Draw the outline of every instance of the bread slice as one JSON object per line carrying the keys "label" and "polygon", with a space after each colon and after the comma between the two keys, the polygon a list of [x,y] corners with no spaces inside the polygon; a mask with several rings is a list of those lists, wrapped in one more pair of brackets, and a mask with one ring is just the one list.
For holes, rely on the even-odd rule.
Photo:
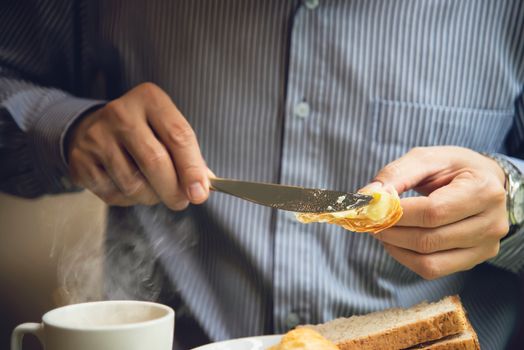
{"label": "bread slice", "polygon": [[436,340],[468,330],[470,326],[460,300],[458,296],[451,296],[434,303],[425,302],[406,309],[397,308],[376,312],[361,316],[353,316],[349,318],[339,318],[320,325],[312,325],[304,326],[313,328],[326,338],[336,344],[340,350],[350,350],[357,349],[361,350],[382,349],[406,349],[425,342]]}
{"label": "bread slice", "polygon": [[435,341],[424,343],[417,346],[411,347],[405,350],[474,350],[479,350],[480,347],[476,333],[472,330],[467,330],[457,334],[453,335],[442,338]]}

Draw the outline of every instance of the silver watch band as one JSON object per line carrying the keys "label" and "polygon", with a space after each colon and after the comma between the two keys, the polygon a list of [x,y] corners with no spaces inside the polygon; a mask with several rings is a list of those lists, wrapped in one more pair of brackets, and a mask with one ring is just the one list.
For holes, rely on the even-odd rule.
{"label": "silver watch band", "polygon": [[[504,239],[508,238],[522,227],[523,222],[519,222],[515,219],[514,210],[514,204],[515,192],[518,187],[522,186],[523,176],[519,169],[502,155],[498,154],[494,154],[482,153],[483,155],[488,157],[497,162],[504,172],[505,174],[505,185],[507,201],[508,220],[510,225],[510,229],[508,233]],[[516,183],[520,181],[522,183]]]}

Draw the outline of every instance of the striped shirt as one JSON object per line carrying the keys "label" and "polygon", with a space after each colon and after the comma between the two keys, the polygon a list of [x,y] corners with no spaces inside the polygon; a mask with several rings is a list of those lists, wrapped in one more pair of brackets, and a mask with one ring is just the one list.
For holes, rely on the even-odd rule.
{"label": "striped shirt", "polygon": [[[0,189],[28,197],[71,190],[62,149],[63,138],[71,123],[87,109],[114,98],[141,82],[152,81],[168,92],[196,131],[205,160],[217,176],[351,191],[366,184],[380,168],[415,146],[456,145],[479,151],[504,153],[524,171],[524,142],[524,5],[523,1],[373,0],[230,0],[216,1],[196,0],[10,1],[0,9]],[[524,267],[524,234],[520,232],[503,241],[499,255],[476,268],[428,282],[392,259],[370,235],[350,233],[332,225],[301,225],[292,215],[214,193],[206,204],[175,213],[161,205],[110,209],[107,233],[107,288],[110,298],[158,298],[158,285],[163,279],[177,297],[177,321],[190,318],[209,340],[282,332],[299,323],[310,323],[397,306],[406,306],[459,292],[484,349],[503,349],[517,321],[517,275]],[[182,345],[184,335],[176,331],[176,337]]]}

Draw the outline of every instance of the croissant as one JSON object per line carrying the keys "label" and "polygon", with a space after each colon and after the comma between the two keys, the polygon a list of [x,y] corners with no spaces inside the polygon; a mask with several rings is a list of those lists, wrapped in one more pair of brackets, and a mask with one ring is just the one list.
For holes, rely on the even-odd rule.
{"label": "croissant", "polygon": [[339,212],[313,213],[296,213],[297,220],[303,223],[311,223],[315,222],[335,224],[340,226],[348,230],[358,232],[366,232],[377,233],[394,225],[401,217],[403,212],[398,194],[394,189],[391,189],[391,193],[384,190],[373,191],[373,192],[364,191],[360,192],[374,196],[369,205],[355,209]]}
{"label": "croissant", "polygon": [[325,338],[319,333],[313,329],[301,327],[290,331],[283,336],[279,344],[269,348],[268,350],[338,350],[338,348],[335,344]]}

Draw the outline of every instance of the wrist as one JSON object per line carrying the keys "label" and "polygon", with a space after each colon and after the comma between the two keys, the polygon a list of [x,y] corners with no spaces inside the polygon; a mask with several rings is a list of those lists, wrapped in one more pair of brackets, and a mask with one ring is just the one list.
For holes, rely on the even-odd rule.
{"label": "wrist", "polygon": [[507,185],[508,187],[508,182],[507,175],[505,171],[502,167],[500,163],[495,157],[494,155],[489,154],[485,153],[481,153],[488,161],[490,165],[491,169],[491,171],[499,181],[506,191],[508,190]]}
{"label": "wrist", "polygon": [[[27,101],[38,101],[31,113],[35,116],[34,121],[28,128],[26,132],[32,167],[41,185],[42,193],[57,193],[76,189],[69,180],[67,166],[65,162],[63,145],[65,133],[79,115],[93,106],[102,103],[99,101],[75,97],[62,91],[53,89],[39,89],[39,88],[21,92],[16,97],[12,104],[16,106],[15,102],[22,98]],[[21,108],[15,108],[5,104],[15,120]]]}
{"label": "wrist", "polygon": [[503,171],[505,176],[505,186],[507,201],[508,220],[510,225],[510,231],[508,236],[515,232],[524,225],[524,177],[520,170],[505,157],[498,154],[483,154],[496,162]]}

